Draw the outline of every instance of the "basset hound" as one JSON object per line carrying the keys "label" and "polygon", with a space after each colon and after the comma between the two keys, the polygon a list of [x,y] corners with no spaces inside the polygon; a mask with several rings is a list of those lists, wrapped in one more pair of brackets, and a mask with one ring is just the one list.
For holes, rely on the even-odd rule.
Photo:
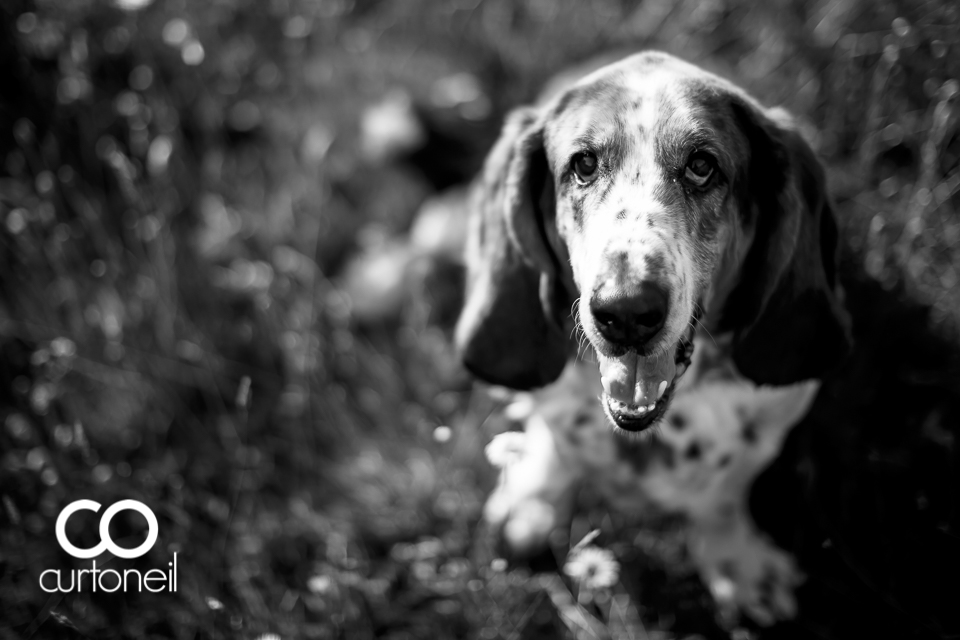
{"label": "basset hound", "polygon": [[752,480],[777,455],[785,433],[807,413],[823,375],[842,361],[850,346],[849,320],[836,274],[838,230],[826,191],[823,169],[785,111],[765,108],[732,83],[662,52],[644,52],[600,68],[533,105],[511,112],[487,160],[473,197],[465,303],[455,336],[465,366],[484,381],[518,390],[540,389],[525,396],[526,447],[505,469],[487,505],[486,518],[502,528],[506,543],[522,554],[544,544],[551,530],[569,523],[578,487],[591,482],[615,509],[636,510],[647,500],[689,516],[689,549],[718,604],[767,624],[796,613],[792,590],[802,576],[790,557],[755,528],[746,504]]}

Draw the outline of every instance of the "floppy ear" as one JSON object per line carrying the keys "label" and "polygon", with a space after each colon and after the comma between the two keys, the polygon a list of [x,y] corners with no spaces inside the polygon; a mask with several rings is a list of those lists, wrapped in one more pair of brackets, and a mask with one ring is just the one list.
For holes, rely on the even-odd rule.
{"label": "floppy ear", "polygon": [[775,109],[764,113],[752,104],[736,99],[733,103],[734,112],[749,141],[751,157],[746,175],[740,176],[739,196],[745,224],[754,226],[754,239],[741,268],[740,281],[726,300],[720,328],[733,331],[733,360],[742,374],[760,384],[782,385],[819,377],[839,364],[850,349],[849,318],[842,302],[843,294],[837,278],[838,234],[835,217],[827,196],[823,169],[811,149],[792,126],[786,113]]}
{"label": "floppy ear", "polygon": [[558,287],[556,259],[548,247],[544,233],[544,219],[539,205],[552,188],[542,144],[542,135],[534,109],[521,109],[509,116],[500,137],[487,159],[481,181],[474,189],[467,252],[468,270],[466,300],[456,330],[456,341],[462,360],[470,371],[485,381],[520,389],[542,386],[555,380],[563,370],[567,359],[568,341],[557,308]]}

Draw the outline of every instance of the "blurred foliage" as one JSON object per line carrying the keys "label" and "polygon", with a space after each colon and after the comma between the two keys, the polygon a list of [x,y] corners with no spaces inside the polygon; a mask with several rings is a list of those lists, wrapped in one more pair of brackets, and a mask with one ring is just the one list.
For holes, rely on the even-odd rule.
{"label": "blurred foliage", "polygon": [[[440,189],[465,182],[476,171],[506,109],[533,99],[545,78],[574,62],[605,51],[660,47],[734,78],[769,104],[782,104],[798,115],[830,171],[850,239],[870,275],[927,303],[946,334],[960,327],[960,260],[958,94],[958,7],[947,0],[771,0],[550,1],[187,0],[9,0],[0,7],[0,417],[0,637],[351,637],[555,637],[569,633],[538,580],[495,564],[476,521],[491,476],[479,453],[489,434],[505,427],[493,399],[473,393],[448,344],[457,299],[456,268],[440,265],[403,300],[398,316],[364,323],[337,278],[353,255],[380,252],[408,230],[421,203]],[[41,569],[80,566],[56,549],[52,525],[63,504],[81,497],[107,502],[130,496],[151,504],[161,521],[160,543],[146,559],[160,562],[179,549],[181,589],[176,595],[86,594],[49,598],[36,587]],[[719,633],[706,599],[677,548],[675,531],[655,542],[598,511],[587,513],[579,529],[601,526],[623,559],[640,559],[631,593],[652,638]]]}

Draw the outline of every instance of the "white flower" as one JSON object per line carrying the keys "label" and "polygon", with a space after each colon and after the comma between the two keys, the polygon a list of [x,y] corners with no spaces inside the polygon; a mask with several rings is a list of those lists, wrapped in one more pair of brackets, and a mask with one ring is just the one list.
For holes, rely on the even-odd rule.
{"label": "white flower", "polygon": [[307,581],[307,586],[310,591],[314,593],[321,594],[325,593],[331,589],[333,582],[329,576],[323,575],[313,575]]}
{"label": "white flower", "polygon": [[609,588],[618,582],[620,566],[611,551],[592,546],[586,546],[571,553],[564,567],[564,572],[584,587],[590,589]]}
{"label": "white flower", "polygon": [[532,397],[528,394],[517,394],[512,402],[505,407],[504,414],[509,420],[516,422],[522,422],[532,415],[535,409],[535,405]]}
{"label": "white flower", "polygon": [[503,468],[510,464],[519,461],[523,456],[525,452],[526,434],[518,431],[509,431],[497,435],[493,439],[485,448],[484,452],[491,465],[498,468]]}

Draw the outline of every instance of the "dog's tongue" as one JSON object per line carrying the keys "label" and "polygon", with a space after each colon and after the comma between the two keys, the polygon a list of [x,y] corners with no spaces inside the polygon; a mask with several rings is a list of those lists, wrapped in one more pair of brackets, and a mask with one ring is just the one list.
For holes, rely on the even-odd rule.
{"label": "dog's tongue", "polygon": [[656,402],[662,394],[662,390],[669,386],[677,372],[674,354],[668,353],[655,357],[640,357],[634,351],[618,358],[607,358],[598,354],[600,362],[599,367],[604,391],[614,399],[626,403],[640,406],[649,405]]}

